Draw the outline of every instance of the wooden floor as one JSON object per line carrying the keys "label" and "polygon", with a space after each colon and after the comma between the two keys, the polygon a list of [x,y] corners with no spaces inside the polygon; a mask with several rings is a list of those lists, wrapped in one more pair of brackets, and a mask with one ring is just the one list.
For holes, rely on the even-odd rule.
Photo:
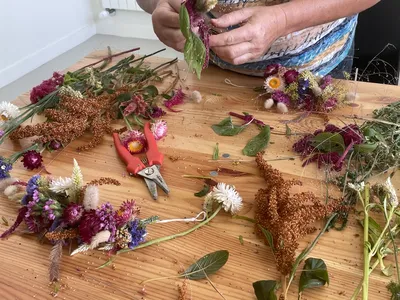
{"label": "wooden floor", "polygon": [[[179,63],[185,93],[198,89],[204,97],[201,104],[187,103],[181,106],[182,112],[168,114],[165,118],[169,126],[169,134],[158,146],[166,157],[161,173],[172,191],[167,198],[161,192],[157,202],[150,198],[143,180],[127,176],[123,163],[117,158],[110,136],[106,137],[101,145],[91,152],[77,153],[76,148],[87,141],[89,136],[73,142],[60,152],[45,153],[44,162],[47,170],[54,176],[69,176],[72,168],[72,159],[76,158],[82,169],[86,182],[101,176],[113,177],[121,182],[121,187],[100,187],[102,202],[110,201],[115,207],[127,199],[135,199],[140,207],[142,218],[157,214],[161,219],[192,217],[202,210],[202,200],[192,195],[203,187],[201,181],[183,178],[183,174],[207,175],[218,167],[232,168],[249,174],[241,177],[219,176],[215,180],[235,185],[244,200],[244,207],[240,214],[254,218],[254,196],[263,183],[253,159],[242,155],[241,151],[249,139],[258,133],[256,127],[252,125],[236,137],[220,137],[213,133],[211,126],[226,118],[229,111],[239,112],[249,112],[273,127],[275,133],[285,133],[285,125],[279,121],[295,118],[295,114],[284,115],[262,109],[262,103],[255,100],[256,94],[251,88],[262,84],[261,79],[242,76],[211,67],[204,72],[201,81],[186,72],[184,63]],[[280,276],[276,269],[271,250],[254,233],[253,226],[245,221],[232,219],[227,213],[221,212],[210,224],[185,237],[119,256],[111,267],[95,270],[109,258],[98,250],[70,257],[65,248],[61,269],[63,289],[57,297],[61,299],[178,299],[178,284],[182,284],[182,279],[171,279],[149,282],[144,289],[140,282],[151,278],[176,275],[202,256],[210,252],[224,249],[229,250],[230,256],[226,265],[210,278],[218,290],[228,299],[255,299],[252,283],[258,280],[278,280]],[[0,243],[0,299],[52,299],[48,283],[48,261],[51,245],[39,243],[34,236],[23,235],[22,228],[13,235]],[[361,228],[352,216],[348,227],[343,231],[330,231],[326,233],[312,252],[311,257],[321,258],[326,262],[330,277],[330,286],[303,292],[303,299],[349,299],[362,277],[362,253]],[[355,115],[367,117],[374,109],[400,99],[400,87],[361,83],[349,83],[350,89],[357,90],[360,96],[357,107],[346,107],[330,114],[331,122],[341,126],[352,121],[342,115]],[[302,168],[300,161],[279,160],[270,163],[284,173],[286,178],[297,178],[303,181],[304,187],[296,187],[294,191],[309,190],[322,197],[325,191],[324,173],[313,165]],[[290,149],[296,138],[287,138],[283,135],[273,135],[264,158],[272,159],[296,155]],[[188,291],[193,299],[221,299],[207,280],[188,282]],[[370,299],[390,299],[385,286],[391,280],[377,271],[372,274],[370,284]],[[188,229],[194,224],[152,224],[148,228],[147,240]],[[323,126],[323,119],[313,115],[297,124],[290,125],[292,132],[311,132]],[[18,207],[2,196],[0,202],[0,214],[11,223],[15,220]],[[22,146],[18,143],[7,142],[0,147],[0,154],[7,157]],[[22,164],[17,162],[11,175],[26,180],[35,173],[22,169]],[[211,160],[214,146],[218,141],[220,152],[230,154],[229,160],[216,162]],[[96,51],[70,69],[75,69],[99,59],[105,53]],[[290,299],[297,299],[297,278],[290,291]],[[299,252],[316,236],[311,234],[302,241]],[[28,93],[15,100],[17,104],[28,103]],[[224,82],[226,78],[239,85],[248,87],[231,87]],[[400,186],[400,180],[397,174],[394,180],[397,191]],[[338,190],[333,186],[330,191],[333,195],[339,195]],[[233,160],[243,160],[237,167],[232,164]],[[0,232],[6,230],[7,226],[0,224]],[[243,246],[239,241],[240,234],[244,241]],[[114,125],[117,129],[122,123]],[[21,145],[28,145],[28,140]]]}

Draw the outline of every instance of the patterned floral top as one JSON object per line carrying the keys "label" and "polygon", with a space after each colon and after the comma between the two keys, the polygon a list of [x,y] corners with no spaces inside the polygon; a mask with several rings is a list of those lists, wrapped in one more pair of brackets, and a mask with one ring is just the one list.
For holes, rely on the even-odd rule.
{"label": "patterned floral top", "polygon": [[[214,53],[210,52],[210,61],[222,68],[249,75],[258,76],[262,76],[266,66],[273,63],[277,63],[290,68],[296,68],[300,70],[309,70],[323,76],[330,72],[346,58],[353,43],[358,14],[350,17],[344,18],[328,23],[304,29],[279,38],[273,43],[267,53],[263,56],[251,62],[237,66],[229,64],[217,57]],[[227,13],[246,7],[269,5],[275,5],[281,3],[291,1],[289,0],[219,0],[217,5],[207,16],[210,18],[215,18]],[[230,27],[225,30],[231,30],[236,27]]]}

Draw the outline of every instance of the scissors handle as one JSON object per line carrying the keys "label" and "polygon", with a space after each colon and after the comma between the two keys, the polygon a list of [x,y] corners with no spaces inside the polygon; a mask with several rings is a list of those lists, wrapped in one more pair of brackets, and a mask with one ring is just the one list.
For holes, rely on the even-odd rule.
{"label": "scissors handle", "polygon": [[135,175],[142,170],[146,168],[146,167],[141,161],[138,157],[132,156],[130,152],[124,147],[120,140],[118,133],[113,133],[113,138],[115,147],[118,154],[121,159],[123,160],[127,167],[126,168],[128,172]]}
{"label": "scissors handle", "polygon": [[150,123],[146,121],[144,128],[144,133],[147,140],[148,145],[148,149],[146,153],[147,159],[150,166],[154,165],[158,165],[161,166],[163,162],[163,158],[164,158],[163,154],[159,152],[155,138],[150,128]]}

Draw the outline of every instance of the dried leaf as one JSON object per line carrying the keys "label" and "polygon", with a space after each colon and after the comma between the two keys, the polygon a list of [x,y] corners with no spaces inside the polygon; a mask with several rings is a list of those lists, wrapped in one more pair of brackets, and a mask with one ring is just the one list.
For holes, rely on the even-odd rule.
{"label": "dried leaf", "polygon": [[290,137],[291,135],[291,131],[290,127],[286,124],[285,123],[286,131],[285,130],[286,137]]}
{"label": "dried leaf", "polygon": [[4,225],[7,226],[9,226],[8,220],[3,216],[2,215],[2,220]]}
{"label": "dried leaf", "polygon": [[55,282],[59,280],[59,268],[60,262],[62,255],[62,249],[63,241],[58,241],[52,248],[50,255],[50,265],[49,270],[50,282]]}
{"label": "dried leaf", "polygon": [[220,144],[216,143],[216,146],[215,146],[212,159],[214,160],[218,160],[219,158],[219,145]]}
{"label": "dried leaf", "polygon": [[219,175],[223,175],[240,176],[245,176],[250,174],[248,173],[239,171],[226,168],[219,168],[215,171],[219,173]]}
{"label": "dried leaf", "polygon": [[225,265],[227,261],[230,253],[226,250],[220,250],[215,252],[207,254],[186,269],[182,276],[184,276],[188,279],[195,280],[206,278],[206,276],[210,275],[216,272]]}

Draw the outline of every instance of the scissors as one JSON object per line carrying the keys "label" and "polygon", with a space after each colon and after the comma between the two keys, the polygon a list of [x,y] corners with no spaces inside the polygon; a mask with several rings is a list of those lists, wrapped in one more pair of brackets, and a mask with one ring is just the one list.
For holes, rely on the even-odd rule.
{"label": "scissors", "polygon": [[[126,168],[130,175],[140,175],[144,179],[148,189],[154,200],[158,199],[157,185],[167,194],[169,194],[169,189],[159,170],[163,162],[164,155],[159,152],[154,135],[151,131],[149,122],[146,122],[144,128],[144,134],[147,140],[148,148],[146,153],[147,159],[142,160],[138,157],[131,154],[123,145],[119,137],[118,133],[113,133],[113,138],[117,153],[127,166]],[[147,167],[144,163],[148,163]]]}

